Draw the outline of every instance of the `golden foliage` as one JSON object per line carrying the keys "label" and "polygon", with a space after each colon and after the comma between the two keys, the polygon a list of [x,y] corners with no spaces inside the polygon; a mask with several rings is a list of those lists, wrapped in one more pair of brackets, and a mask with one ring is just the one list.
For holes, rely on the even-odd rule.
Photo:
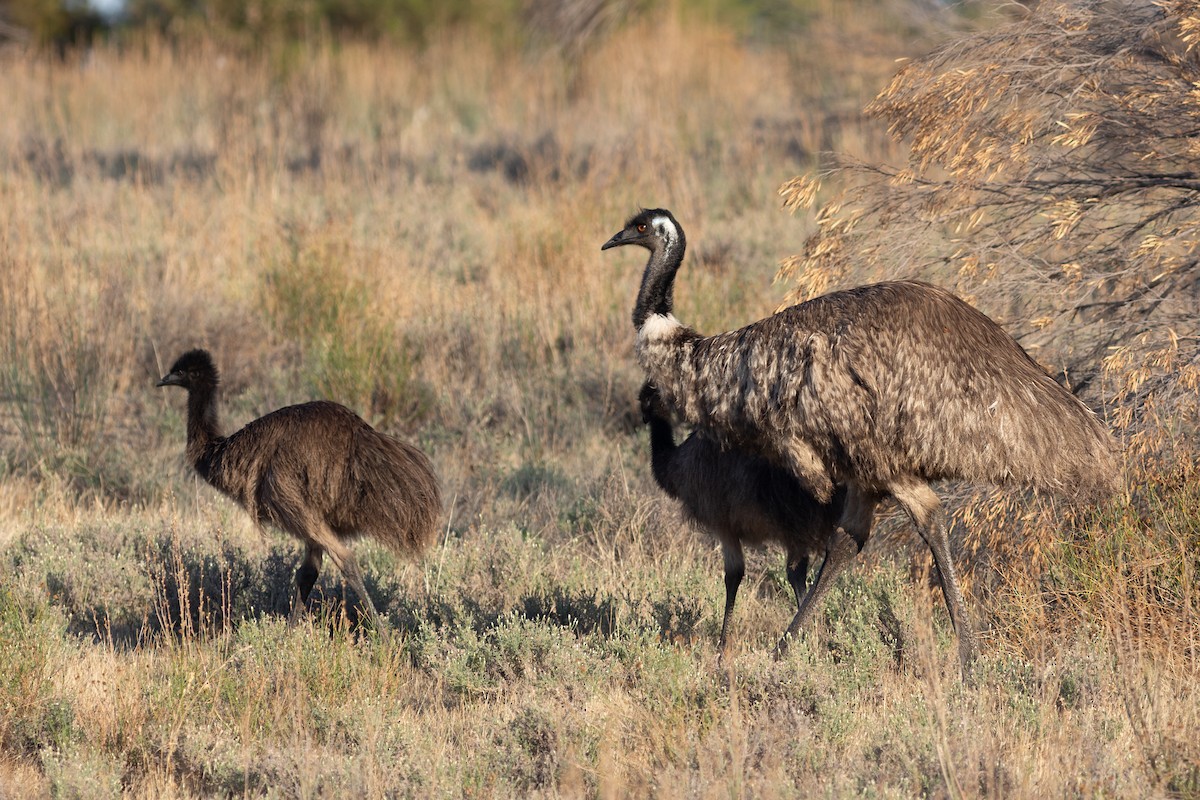
{"label": "golden foliage", "polygon": [[1187,382],[1200,361],[1200,261],[1196,249],[1200,210],[1200,175],[1194,167],[1200,139],[1190,122],[1200,116],[1200,60],[1195,56],[1200,2],[1080,1],[1044,3],[1010,24],[954,40],[927,56],[906,62],[868,107],[908,149],[907,163],[896,166],[842,159],[822,171],[821,183],[838,188],[818,198],[815,179],[789,181],[781,191],[789,210],[815,205],[818,228],[798,255],[786,261],[779,275],[794,282],[793,300],[807,298],[820,289],[902,275],[952,285],[961,295],[974,297],[1053,373],[1062,374],[1109,417],[1138,449],[1162,443],[1151,431],[1151,409],[1184,408]]}

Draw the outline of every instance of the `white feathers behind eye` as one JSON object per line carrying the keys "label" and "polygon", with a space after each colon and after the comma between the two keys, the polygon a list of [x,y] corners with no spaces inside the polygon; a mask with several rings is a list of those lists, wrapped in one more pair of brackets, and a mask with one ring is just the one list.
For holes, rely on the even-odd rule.
{"label": "white feathers behind eye", "polygon": [[673,241],[678,239],[677,227],[669,217],[661,216],[657,216],[652,219],[652,224],[655,229],[669,241]]}

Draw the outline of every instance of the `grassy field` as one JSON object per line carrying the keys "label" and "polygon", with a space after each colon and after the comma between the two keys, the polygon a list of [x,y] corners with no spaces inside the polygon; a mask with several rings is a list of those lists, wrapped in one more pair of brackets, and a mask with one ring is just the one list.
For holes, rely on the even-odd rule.
{"label": "grassy field", "polygon": [[[776,189],[832,149],[885,160],[897,147],[857,112],[889,76],[895,57],[917,55],[936,38],[874,4],[816,4],[823,12],[797,40],[764,46],[677,14],[653,15],[574,56],[515,51],[481,32],[436,38],[423,50],[321,43],[245,57],[204,42],[168,46],[157,39],[64,62],[0,53],[5,105],[0,131],[0,798],[138,796],[411,797],[1200,796],[1200,484],[1191,461],[1137,470],[1122,501],[1075,516],[1028,497],[958,519],[954,536],[972,540],[970,609],[983,634],[984,654],[971,684],[960,681],[952,630],[924,555],[894,514],[786,660],[772,662],[769,651],[794,610],[779,551],[751,554],[736,621],[736,655],[722,668],[715,657],[723,591],[717,547],[689,529],[654,485],[635,399],[640,382],[629,318],[643,259],[598,248],[638,206],[672,208],[692,243],[677,294],[679,316],[705,332],[732,327],[774,311],[790,287],[772,283],[780,259],[799,251],[812,222],[780,211]],[[356,629],[358,612],[331,566],[318,585],[315,618],[292,630],[284,622],[300,547],[276,532],[263,533],[185,468],[183,395],[152,386],[179,352],[209,347],[223,372],[222,418],[227,431],[281,405],[326,396],[429,452],[446,496],[444,539],[419,563],[406,563],[366,541],[358,547],[369,592],[396,632],[388,646]]]}

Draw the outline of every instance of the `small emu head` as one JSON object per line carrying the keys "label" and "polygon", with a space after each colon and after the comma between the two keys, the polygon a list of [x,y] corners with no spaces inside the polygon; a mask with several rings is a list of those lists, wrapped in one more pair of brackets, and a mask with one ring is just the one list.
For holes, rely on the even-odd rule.
{"label": "small emu head", "polygon": [[168,373],[157,382],[156,387],[179,386],[189,391],[205,389],[212,390],[216,388],[219,382],[219,374],[209,353],[202,349],[195,349],[185,353],[178,358]]}
{"label": "small emu head", "polygon": [[654,252],[664,247],[669,247],[683,239],[682,230],[670,211],[663,209],[651,209],[641,211],[628,220],[623,229],[614,235],[602,246],[601,250],[624,245],[638,245]]}
{"label": "small emu head", "polygon": [[651,382],[647,382],[642,386],[639,396],[639,403],[644,423],[650,423],[652,419],[666,417],[667,415],[657,388]]}

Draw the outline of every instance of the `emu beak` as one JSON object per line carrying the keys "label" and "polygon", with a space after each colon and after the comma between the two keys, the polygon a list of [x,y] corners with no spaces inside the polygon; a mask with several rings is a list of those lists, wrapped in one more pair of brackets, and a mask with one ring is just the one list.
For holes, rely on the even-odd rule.
{"label": "emu beak", "polygon": [[156,387],[161,387],[179,385],[181,384],[180,376],[174,373],[169,373],[163,377],[156,383]]}
{"label": "emu beak", "polygon": [[628,243],[625,239],[625,230],[623,229],[612,236],[607,242],[602,245],[601,250],[605,250]]}

